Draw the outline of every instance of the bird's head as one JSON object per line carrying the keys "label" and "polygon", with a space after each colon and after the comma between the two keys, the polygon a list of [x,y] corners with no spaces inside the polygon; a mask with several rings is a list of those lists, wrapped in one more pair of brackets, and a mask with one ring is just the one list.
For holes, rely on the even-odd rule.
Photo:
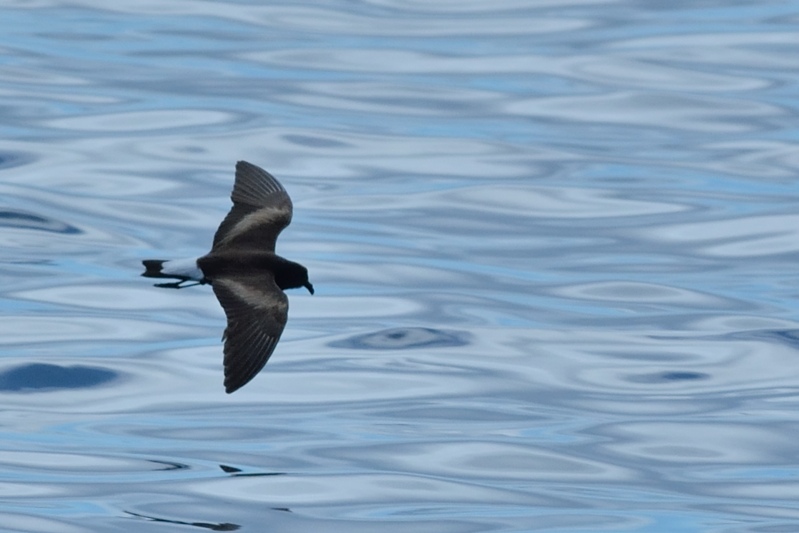
{"label": "bird's head", "polygon": [[276,282],[281,289],[287,289],[304,287],[308,290],[310,294],[314,294],[314,289],[308,277],[308,272],[305,267],[297,263],[286,261],[284,268],[276,270],[275,275]]}

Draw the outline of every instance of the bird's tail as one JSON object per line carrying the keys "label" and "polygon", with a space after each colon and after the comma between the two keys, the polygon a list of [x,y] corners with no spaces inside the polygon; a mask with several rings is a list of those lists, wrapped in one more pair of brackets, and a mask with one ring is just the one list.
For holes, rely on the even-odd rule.
{"label": "bird's tail", "polygon": [[199,269],[196,259],[192,258],[176,260],[143,260],[142,262],[145,267],[145,271],[141,276],[153,278],[172,278],[182,280],[193,280],[202,283],[207,283],[203,272]]}
{"label": "bird's tail", "polygon": [[165,260],[143,260],[142,262],[145,268],[145,272],[140,275],[147,277],[158,278],[165,277],[162,272],[162,268]]}

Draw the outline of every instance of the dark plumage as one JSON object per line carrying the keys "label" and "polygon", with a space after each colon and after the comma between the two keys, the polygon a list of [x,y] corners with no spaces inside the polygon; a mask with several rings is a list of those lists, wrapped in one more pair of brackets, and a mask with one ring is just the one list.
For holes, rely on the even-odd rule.
{"label": "dark plumage", "polygon": [[181,288],[186,281],[195,281],[199,284],[210,284],[227,317],[227,326],[223,335],[225,382],[226,393],[231,393],[248,383],[265,365],[275,348],[287,321],[288,303],[284,289],[304,287],[313,295],[314,289],[309,281],[306,267],[285,259],[274,253],[276,241],[280,233],[291,221],[293,208],[291,200],[282,185],[272,175],[260,168],[244,161],[239,161],[236,166],[236,179],[231,196],[233,207],[220,225],[214,237],[212,251],[196,260],[144,260],[145,277],[178,279],[179,281],[155,285],[160,287]]}

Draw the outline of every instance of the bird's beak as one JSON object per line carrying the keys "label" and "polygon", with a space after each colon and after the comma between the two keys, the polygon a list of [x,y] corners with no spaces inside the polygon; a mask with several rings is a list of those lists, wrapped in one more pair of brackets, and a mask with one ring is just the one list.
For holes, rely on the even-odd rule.
{"label": "bird's beak", "polygon": [[313,286],[310,282],[306,282],[304,285],[304,286],[312,295],[314,294],[314,290]]}

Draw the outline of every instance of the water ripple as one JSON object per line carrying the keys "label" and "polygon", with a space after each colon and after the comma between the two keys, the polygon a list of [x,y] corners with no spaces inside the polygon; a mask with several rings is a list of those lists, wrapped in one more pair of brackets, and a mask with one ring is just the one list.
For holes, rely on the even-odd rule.
{"label": "water ripple", "polygon": [[[268,5],[243,2],[40,2],[8,2],[0,19],[2,122],[0,222],[4,247],[0,368],[3,528],[22,531],[235,530],[390,532],[561,531],[795,531],[799,518],[795,510],[796,356],[798,323],[795,212],[796,17],[788,3],[634,4],[611,0],[408,2],[385,0]],[[308,266],[318,293],[289,292],[291,312],[285,333],[264,372],[235,395],[224,394],[222,333],[226,319],[209,287],[164,292],[139,276],[141,259],[200,256],[228,208],[234,161],[248,159],[277,175],[294,200],[294,218],[277,251]]]}
{"label": "water ripple", "polygon": [[49,219],[45,217],[30,213],[10,210],[0,210],[0,227],[29,230],[42,231],[67,234],[73,234],[82,232],[78,228],[56,220]]}
{"label": "water ripple", "polygon": [[237,118],[229,113],[219,111],[183,109],[179,111],[160,110],[107,114],[103,115],[62,118],[49,121],[44,125],[49,127],[65,129],[72,131],[109,132],[155,132],[165,130],[174,130],[195,128],[201,126],[215,125],[234,122]]}
{"label": "water ripple", "polygon": [[463,346],[468,344],[467,336],[461,332],[439,330],[428,328],[395,328],[363,335],[358,335],[342,341],[337,341],[330,344],[331,347],[338,348],[371,349],[381,349],[388,350]]}

